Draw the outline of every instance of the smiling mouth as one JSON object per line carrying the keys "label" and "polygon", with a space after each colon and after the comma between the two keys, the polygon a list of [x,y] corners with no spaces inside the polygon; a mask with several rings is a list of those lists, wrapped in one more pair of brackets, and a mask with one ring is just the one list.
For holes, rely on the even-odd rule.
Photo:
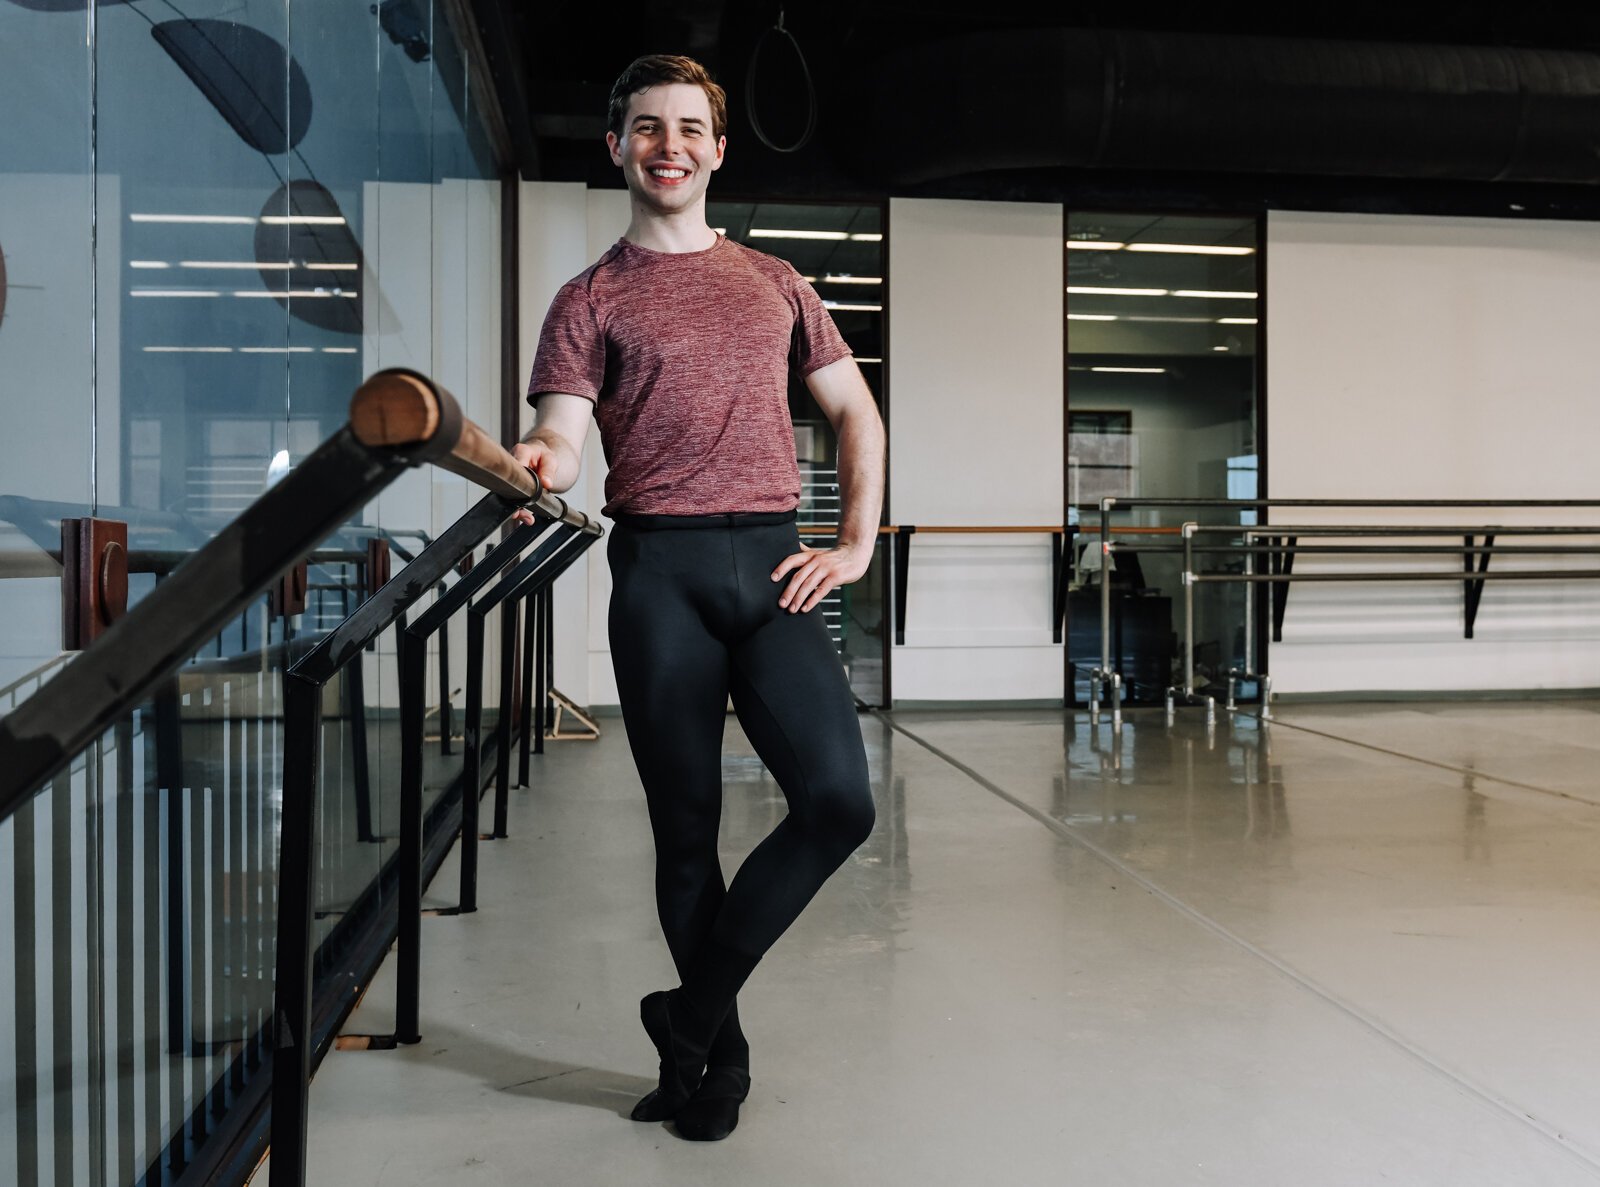
{"label": "smiling mouth", "polygon": [[652,167],[646,171],[651,177],[659,181],[671,183],[684,180],[688,175],[686,170],[680,168],[662,167]]}

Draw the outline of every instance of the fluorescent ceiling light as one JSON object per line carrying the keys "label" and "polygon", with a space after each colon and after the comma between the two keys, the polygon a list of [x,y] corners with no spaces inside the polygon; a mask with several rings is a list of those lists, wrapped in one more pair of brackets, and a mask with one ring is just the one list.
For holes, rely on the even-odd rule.
{"label": "fluorescent ceiling light", "polygon": [[752,238],[801,239],[822,240],[844,240],[849,238],[848,233],[841,231],[778,229],[752,228],[747,234]]}
{"label": "fluorescent ceiling light", "polygon": [[839,284],[870,285],[882,285],[882,277],[877,277],[829,274],[822,277],[822,283]]}
{"label": "fluorescent ceiling light", "polygon": [[273,262],[259,263],[252,261],[180,261],[179,267],[190,269],[246,269],[287,270],[295,267],[291,262]]}
{"label": "fluorescent ceiling light", "polygon": [[129,215],[131,221],[144,223],[214,224],[237,225],[255,225],[257,219],[247,216],[134,213]]}
{"label": "fluorescent ceiling light", "polygon": [[1184,297],[1214,299],[1256,299],[1258,294],[1253,291],[1197,290],[1174,290],[1171,295],[1178,297]]}
{"label": "fluorescent ceiling light", "polygon": [[1221,318],[1217,319],[1217,324],[1244,325],[1254,325],[1258,324],[1258,318],[1244,318]]}
{"label": "fluorescent ceiling light", "polygon": [[129,267],[143,269],[167,269],[171,267],[170,263],[163,261],[139,260],[129,261]]}
{"label": "fluorescent ceiling light", "polygon": [[824,300],[823,304],[825,308],[833,310],[850,311],[867,311],[876,312],[881,311],[883,307],[881,303],[846,303]]}
{"label": "fluorescent ceiling light", "polygon": [[1106,322],[1119,320],[1116,315],[1088,314],[1069,314],[1066,319],[1071,320]]}
{"label": "fluorescent ceiling light", "polygon": [[231,353],[233,348],[225,346],[144,346],[143,351],[147,353]]}
{"label": "fluorescent ceiling light", "polygon": [[853,233],[848,236],[852,241],[873,242],[881,242],[884,236],[880,233]]}
{"label": "fluorescent ceiling light", "polygon": [[1211,324],[1213,319],[1206,317],[1196,317],[1145,315],[1123,315],[1122,320],[1131,322],[1171,324]]}
{"label": "fluorescent ceiling light", "polygon": [[1118,241],[1093,241],[1067,240],[1066,245],[1069,250],[1110,251],[1124,249],[1125,243]]}
{"label": "fluorescent ceiling light", "polygon": [[360,264],[352,262],[346,263],[303,263],[301,266],[309,270],[338,271],[354,271],[359,269]]}
{"label": "fluorescent ceiling light", "polygon": [[1113,367],[1112,367],[1090,367],[1091,372],[1110,373],[1164,374],[1168,370],[1164,368]]}
{"label": "fluorescent ceiling light", "polygon": [[268,354],[285,353],[312,353],[315,348],[308,346],[290,346],[288,347],[240,347],[240,353]]}
{"label": "fluorescent ceiling light", "polygon": [[1217,246],[1161,243],[1133,243],[1126,246],[1128,252],[1144,252],[1178,254],[1222,255],[1233,256],[1254,254],[1256,248],[1237,246]]}
{"label": "fluorescent ceiling light", "polygon": [[288,215],[290,216],[263,215],[260,220],[263,224],[274,225],[346,225],[346,219],[342,216]]}
{"label": "fluorescent ceiling light", "polygon": [[356,292],[344,292],[340,290],[288,290],[282,291],[270,290],[233,291],[233,297],[248,298],[324,298],[338,296],[354,299],[360,295]]}
{"label": "fluorescent ceiling light", "polygon": [[353,354],[358,353],[358,348],[352,347],[322,347],[323,353],[347,354]]}
{"label": "fluorescent ceiling light", "polygon": [[1222,351],[1224,352],[1229,350],[1229,346],[1224,345],[1213,346],[1213,351]]}
{"label": "fluorescent ceiling light", "polygon": [[164,297],[187,298],[214,298],[222,296],[219,292],[207,290],[134,289],[129,292],[131,297]]}
{"label": "fluorescent ceiling light", "polygon": [[1170,290],[1153,288],[1097,287],[1090,286],[1068,286],[1066,291],[1070,295],[1106,295],[1129,296],[1167,296]]}
{"label": "fluorescent ceiling light", "polygon": [[858,356],[853,356],[855,361],[859,363],[868,363],[881,364],[884,360],[880,357]]}

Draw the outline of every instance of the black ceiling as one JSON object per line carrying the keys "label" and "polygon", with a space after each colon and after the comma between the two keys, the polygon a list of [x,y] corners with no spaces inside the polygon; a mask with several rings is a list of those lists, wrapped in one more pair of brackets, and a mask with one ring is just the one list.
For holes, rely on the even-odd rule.
{"label": "black ceiling", "polygon": [[[1335,6],[1276,5],[1269,9],[1170,3],[1118,4],[864,0],[615,0],[608,2],[472,0],[502,96],[521,91],[523,112],[507,112],[519,168],[525,177],[620,184],[600,141],[610,83],[632,58],[647,52],[684,52],[704,61],[730,93],[729,155],[716,183],[720,195],[869,198],[900,194],[1053,200],[1157,209],[1260,209],[1274,206],[1493,213],[1600,218],[1600,184],[1550,184],[1541,176],[1525,184],[1444,177],[1318,176],[1119,167],[1042,167],[977,169],[906,185],[873,168],[886,140],[907,131],[937,145],[950,105],[950,79],[910,74],[895,92],[900,106],[884,119],[879,89],[886,65],[934,42],[962,45],[958,39],[1006,30],[1097,29],[1440,46],[1524,47],[1600,54],[1600,7],[1552,3],[1409,5],[1362,0]],[[816,137],[803,151],[785,155],[761,145],[745,117],[746,83],[753,49],[781,11],[815,78],[819,109]],[[761,121],[774,141],[791,140],[804,126],[803,87],[787,45],[767,38],[756,93]],[[949,135],[971,139],[1033,127],[1048,138],[1056,113],[1000,102],[1000,116],[949,122]],[[975,67],[966,91],[1015,83],[1003,58]],[[990,43],[1026,45],[1025,36]]]}

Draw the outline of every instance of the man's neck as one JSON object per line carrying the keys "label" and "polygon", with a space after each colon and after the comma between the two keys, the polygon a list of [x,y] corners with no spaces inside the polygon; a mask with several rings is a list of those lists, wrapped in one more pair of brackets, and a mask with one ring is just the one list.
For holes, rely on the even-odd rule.
{"label": "man's neck", "polygon": [[674,254],[702,251],[715,245],[717,237],[706,221],[703,202],[677,214],[661,214],[636,201],[632,205],[632,219],[623,236],[630,242],[653,251]]}

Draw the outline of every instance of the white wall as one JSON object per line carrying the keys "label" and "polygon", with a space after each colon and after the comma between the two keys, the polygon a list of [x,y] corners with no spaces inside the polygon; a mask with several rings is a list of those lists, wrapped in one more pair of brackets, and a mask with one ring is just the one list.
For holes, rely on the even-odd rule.
{"label": "white wall", "polygon": [[[4,252],[9,289],[0,334],[0,405],[10,412],[8,431],[0,435],[0,495],[89,503],[94,492],[90,463],[94,455],[93,344],[89,332],[94,282],[92,257],[82,229],[92,222],[89,180],[81,175],[0,173],[0,251]],[[59,654],[61,639],[61,600],[59,576],[6,579],[4,616],[0,616],[0,686],[9,683]],[[44,564],[39,547],[7,524],[0,524],[0,550]],[[102,192],[104,235],[120,232],[120,209],[113,192]],[[115,333],[119,300],[106,299],[99,311]],[[101,345],[102,357],[114,363],[101,369],[102,385],[117,374],[116,356]],[[102,482],[101,501],[117,504],[119,487]],[[101,442],[102,480],[107,446]]]}
{"label": "white wall", "polygon": [[[455,395],[467,417],[494,432],[500,423],[499,181],[445,178],[439,184],[366,182],[363,205],[371,214],[365,248],[369,273],[362,280],[373,295],[365,307],[376,312],[363,332],[363,374],[398,365],[426,373]],[[423,528],[436,537],[483,495],[463,479],[431,465],[402,474],[366,511],[366,522],[393,529]],[[393,632],[384,632],[367,658],[369,689],[397,689]],[[498,704],[498,615],[489,616],[483,703]],[[452,627],[450,688],[462,689],[465,682],[465,627],[459,619]],[[436,646],[429,646],[428,702],[437,697]]]}
{"label": "white wall", "polygon": [[[1059,205],[913,199],[892,200],[889,227],[889,307],[890,506],[892,522],[920,525],[1059,525],[1063,512],[1063,215]],[[908,579],[906,646],[895,647],[892,659],[895,701],[1059,698],[1062,693],[1062,646],[1051,643],[1051,576],[1049,536],[916,536]]]}
{"label": "white wall", "polygon": [[[1275,498],[1600,498],[1593,447],[1600,438],[1600,337],[1595,331],[1600,299],[1600,225],[1576,222],[1282,213],[1268,223],[1268,494]],[[1486,587],[1474,641],[1463,640],[1460,584],[1295,585],[1290,593],[1283,642],[1271,647],[1274,687],[1285,692],[1593,687],[1600,684],[1600,587],[1593,583],[1490,583]],[[1600,523],[1600,510],[1332,514],[1342,522]],[[1490,567],[1560,567],[1560,558],[1504,558]],[[1443,557],[1435,563],[1405,561],[1404,568],[1459,569],[1459,561]],[[1589,558],[1569,561],[1571,567],[1599,567]],[[1298,511],[1298,522],[1329,521]],[[1296,571],[1320,568],[1307,558]]]}
{"label": "white wall", "polygon": [[[519,227],[520,272],[519,387],[525,389],[531,373],[541,325],[558,288],[592,264],[624,231],[630,218],[626,191],[589,191],[582,183],[524,182],[520,188]],[[557,580],[554,590],[554,685],[582,705],[615,705],[617,697],[607,635],[607,608],[611,591],[603,539]],[[597,430],[591,431],[585,446],[582,475],[577,485],[562,496],[574,508],[599,519],[606,468]],[[533,410],[524,403],[520,428],[525,434],[534,423]],[[611,522],[600,518],[609,535]]]}

